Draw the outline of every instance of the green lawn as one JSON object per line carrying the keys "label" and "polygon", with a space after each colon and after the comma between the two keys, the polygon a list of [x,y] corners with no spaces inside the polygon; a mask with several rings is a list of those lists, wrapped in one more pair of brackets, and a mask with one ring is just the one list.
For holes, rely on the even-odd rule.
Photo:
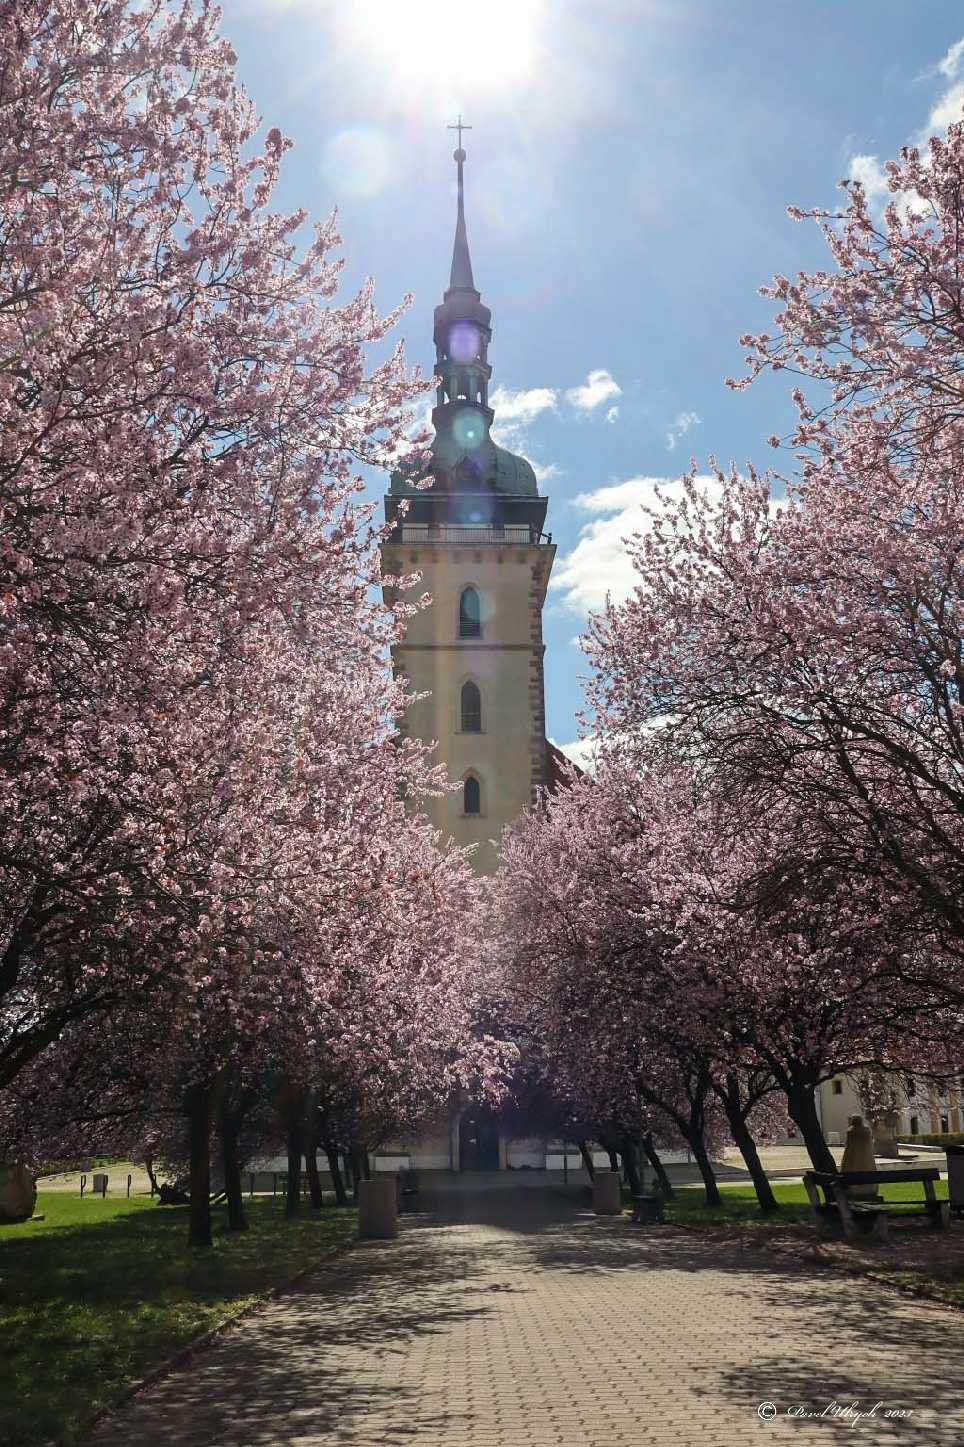
{"label": "green lawn", "polygon": [[[805,1189],[802,1183],[773,1183],[774,1194],[781,1207],[779,1217],[764,1217],[760,1212],[752,1185],[719,1186],[725,1205],[710,1210],[703,1204],[704,1194],[702,1186],[676,1187],[675,1198],[666,1205],[666,1220],[679,1225],[724,1224],[740,1222],[750,1225],[772,1223],[774,1219],[808,1220],[810,1212]],[[922,1200],[923,1189],[919,1183],[886,1185],[880,1189],[885,1201]],[[939,1199],[947,1199],[947,1182],[935,1182],[935,1192]]]}
{"label": "green lawn", "polygon": [[215,1207],[215,1245],[207,1251],[188,1248],[186,1208],[162,1208],[145,1198],[107,1200],[41,1191],[35,1209],[46,1214],[45,1221],[0,1227],[0,1442],[15,1447],[74,1442],[100,1411],[114,1403],[124,1390],[203,1331],[225,1321],[272,1286],[281,1284],[355,1232],[356,1211],[329,1207],[286,1222],[280,1199],[259,1198],[247,1203],[250,1231],[233,1237],[223,1229],[224,1211]]}
{"label": "green lawn", "polygon": [[[839,1238],[819,1241],[820,1264],[864,1276],[958,1308],[964,1308],[964,1260],[957,1249],[958,1237],[955,1229],[951,1235],[926,1232],[922,1237],[914,1233],[910,1260],[905,1259],[910,1240],[902,1251],[898,1237],[890,1251],[873,1249],[857,1258],[841,1250]],[[773,1243],[782,1223],[806,1222],[809,1229],[810,1212],[803,1184],[774,1184],[774,1192],[781,1207],[777,1215],[762,1216],[752,1186],[720,1186],[724,1206],[708,1210],[703,1204],[703,1187],[677,1187],[675,1198],[666,1205],[666,1221],[685,1227],[733,1225],[759,1233],[761,1241]],[[882,1186],[881,1194],[890,1201],[921,1201],[922,1189],[919,1183]],[[947,1182],[934,1182],[938,1199],[948,1199]],[[934,1249],[921,1259],[919,1251],[922,1246]],[[817,1247],[817,1234],[812,1232],[812,1245]]]}

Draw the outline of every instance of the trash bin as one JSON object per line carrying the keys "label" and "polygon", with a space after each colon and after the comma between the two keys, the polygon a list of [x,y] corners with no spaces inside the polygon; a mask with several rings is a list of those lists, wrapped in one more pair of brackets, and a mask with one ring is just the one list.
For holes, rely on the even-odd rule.
{"label": "trash bin", "polygon": [[621,1211],[621,1181],[619,1172],[597,1170],[593,1182],[593,1207],[596,1215],[619,1215]]}
{"label": "trash bin", "polygon": [[664,1219],[664,1205],[662,1196],[657,1194],[638,1194],[633,1196],[633,1223],[638,1224],[649,1224],[662,1223]]}
{"label": "trash bin", "polygon": [[383,1173],[358,1182],[359,1228],[360,1236],[367,1239],[387,1239],[396,1236],[398,1231],[398,1202],[399,1188],[397,1176],[393,1173]]}

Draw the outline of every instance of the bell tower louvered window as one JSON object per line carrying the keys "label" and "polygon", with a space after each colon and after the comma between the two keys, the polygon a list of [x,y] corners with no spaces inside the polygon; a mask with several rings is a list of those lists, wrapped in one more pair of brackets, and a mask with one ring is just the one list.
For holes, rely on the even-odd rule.
{"label": "bell tower louvered window", "polygon": [[474,587],[469,586],[463,589],[460,597],[459,614],[459,638],[476,638],[481,637],[481,612],[479,594]]}

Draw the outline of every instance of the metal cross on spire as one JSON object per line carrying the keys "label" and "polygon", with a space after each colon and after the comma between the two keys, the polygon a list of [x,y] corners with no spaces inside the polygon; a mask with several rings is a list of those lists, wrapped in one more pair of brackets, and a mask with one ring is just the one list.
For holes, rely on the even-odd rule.
{"label": "metal cross on spire", "polygon": [[464,124],[460,113],[457,123],[446,128],[458,131],[459,146],[452,155],[457,165],[457,220],[450,281],[450,289],[463,289],[474,290],[474,286],[465,225],[463,166],[467,156],[462,146],[462,131],[473,128]]}
{"label": "metal cross on spire", "polygon": [[459,114],[457,123],[453,125],[449,125],[447,129],[453,129],[458,131],[458,146],[461,151],[462,148],[462,131],[474,128],[469,125],[465,125],[462,121],[461,114]]}

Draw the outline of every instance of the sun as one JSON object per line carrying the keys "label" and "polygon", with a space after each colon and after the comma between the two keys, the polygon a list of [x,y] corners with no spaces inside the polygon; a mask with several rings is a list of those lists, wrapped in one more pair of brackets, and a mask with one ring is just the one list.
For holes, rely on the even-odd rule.
{"label": "sun", "polygon": [[365,56],[382,73],[387,89],[408,94],[463,97],[501,90],[524,82],[536,66],[543,0],[485,0],[484,4],[463,3],[447,4],[432,0],[360,0],[347,8],[344,23],[352,50]]}

